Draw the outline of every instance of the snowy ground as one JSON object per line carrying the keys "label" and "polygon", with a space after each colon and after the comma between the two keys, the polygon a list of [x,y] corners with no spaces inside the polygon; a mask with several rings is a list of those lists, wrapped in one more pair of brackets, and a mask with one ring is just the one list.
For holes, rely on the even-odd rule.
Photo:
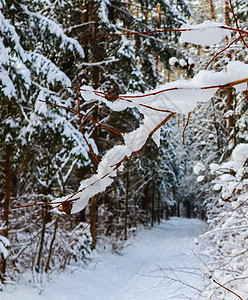
{"label": "snowy ground", "polygon": [[[179,279],[197,289],[201,287],[201,278],[197,275],[200,271],[196,269],[200,263],[198,259],[194,254],[195,249],[194,240],[197,236],[203,232],[205,224],[202,221],[194,219],[173,218],[169,221],[165,221],[151,230],[143,231],[133,240],[123,249],[121,255],[113,254],[106,250],[99,251],[96,259],[87,266],[80,268],[73,267],[69,268],[58,277],[52,280],[46,287],[42,293],[38,296],[38,290],[32,287],[27,287],[20,285],[5,292],[0,294],[0,300],[71,300],[149,300],[156,300],[193,299],[193,295],[196,290],[189,287],[182,289],[182,284],[175,280]],[[173,278],[172,280],[165,277]]]}

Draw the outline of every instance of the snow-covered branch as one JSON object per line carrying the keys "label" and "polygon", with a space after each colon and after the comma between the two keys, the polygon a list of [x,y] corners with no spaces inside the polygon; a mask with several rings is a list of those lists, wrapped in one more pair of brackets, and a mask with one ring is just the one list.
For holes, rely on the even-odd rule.
{"label": "snow-covered branch", "polygon": [[[180,80],[166,84],[146,94],[128,94],[116,96],[116,100],[113,102],[107,99],[111,96],[100,91],[95,91],[91,88],[86,86],[82,86],[81,93],[84,100],[89,102],[93,99],[103,102],[110,108],[115,111],[120,111],[129,108],[137,107],[144,116],[143,124],[139,128],[128,134],[124,134],[124,145],[118,145],[109,150],[99,164],[97,174],[93,175],[82,182],[77,193],[69,197],[64,198],[60,201],[67,201],[74,202],[72,212],[77,212],[84,208],[90,198],[96,194],[105,190],[107,186],[113,182],[113,177],[117,176],[117,172],[124,160],[132,156],[135,152],[140,151],[146,143],[148,138],[152,137],[158,146],[160,138],[159,130],[162,123],[176,113],[189,113],[194,110],[200,102],[206,102],[210,100],[218,90],[230,87],[235,87],[238,91],[246,89],[248,68],[246,64],[239,62],[230,62],[227,67],[227,71],[218,72],[202,70],[192,80]],[[77,196],[77,201],[74,200]]]}

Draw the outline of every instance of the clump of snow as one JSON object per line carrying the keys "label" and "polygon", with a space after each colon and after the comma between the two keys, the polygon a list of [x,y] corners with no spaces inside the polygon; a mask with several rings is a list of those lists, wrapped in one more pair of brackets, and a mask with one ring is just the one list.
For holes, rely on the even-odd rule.
{"label": "clump of snow", "polygon": [[63,86],[67,86],[65,87],[71,86],[71,82],[64,72],[63,72],[50,60],[41,54],[40,54],[36,52],[29,52],[27,56],[28,60],[32,63],[32,66],[36,74],[39,75],[41,74],[46,77],[48,83],[50,83],[54,85],[56,82],[60,82]]}
{"label": "clump of snow", "polygon": [[205,170],[206,168],[204,164],[200,162],[199,162],[194,166],[193,170],[196,175],[198,175],[200,172]]}
{"label": "clump of snow", "polygon": [[211,163],[209,167],[210,167],[211,174],[212,174],[218,170],[219,168],[220,170],[220,165],[219,165],[215,163]]}
{"label": "clump of snow", "polygon": [[239,163],[243,165],[244,165],[244,164],[248,158],[248,144],[244,144],[242,143],[238,145],[237,145],[233,151],[232,156],[235,162]]}
{"label": "clump of snow", "polygon": [[234,111],[232,110],[230,110],[228,111],[224,114],[225,119],[226,118],[227,118],[231,116],[233,116]]}
{"label": "clump of snow", "polygon": [[187,66],[187,64],[185,60],[184,59],[180,59],[179,62],[179,64],[183,67]]}
{"label": "clump of snow", "polygon": [[[218,89],[217,85],[225,85],[238,79],[239,80],[245,78],[248,72],[248,65],[242,63],[230,62],[227,67],[227,71],[218,72],[202,70],[190,80],[179,80],[162,85],[149,93],[145,94],[137,93],[134,94],[120,95],[118,99],[114,101],[108,101],[106,95],[100,92],[93,91],[91,87],[84,86],[82,92],[82,96],[87,100],[95,99],[103,102],[115,111],[120,111],[129,108],[137,107],[144,114],[145,111],[150,114],[152,109],[157,111],[157,115],[164,110],[171,110],[171,111],[185,114],[190,112],[197,106],[199,102],[207,102],[212,98]],[[144,108],[144,105],[149,105],[149,108]]]}
{"label": "clump of snow", "polygon": [[180,28],[182,29],[186,29],[188,31],[183,31],[180,38],[180,42],[183,43],[188,42],[186,43],[191,43],[196,45],[209,46],[213,45],[218,44],[227,36],[229,39],[231,35],[231,32],[220,27],[225,26],[225,24],[219,23],[212,21],[207,20],[209,21],[205,21],[201,24],[195,25],[182,25],[184,26]]}
{"label": "clump of snow", "polygon": [[169,64],[172,66],[176,66],[178,63],[178,59],[175,57],[171,57],[169,60]]}
{"label": "clump of snow", "polygon": [[96,96],[92,87],[83,85],[80,90],[81,90],[81,94],[84,100],[86,101],[90,101],[97,98],[97,96]]}
{"label": "clump of snow", "polygon": [[188,64],[192,67],[194,67],[195,61],[190,57],[188,60]]}
{"label": "clump of snow", "polygon": [[215,184],[213,188],[215,192],[216,191],[220,191],[222,188],[223,187],[219,184]]}
{"label": "clump of snow", "polygon": [[205,176],[201,175],[197,177],[197,182],[202,182],[205,178]]}

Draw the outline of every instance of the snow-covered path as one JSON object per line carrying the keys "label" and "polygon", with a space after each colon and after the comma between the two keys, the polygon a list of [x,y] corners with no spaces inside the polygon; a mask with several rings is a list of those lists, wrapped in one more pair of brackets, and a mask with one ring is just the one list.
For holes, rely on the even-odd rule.
{"label": "snow-covered path", "polygon": [[[99,252],[99,259],[85,267],[72,272],[72,268],[64,272],[57,278],[51,281],[40,296],[35,289],[20,287],[10,293],[0,293],[0,299],[11,300],[70,300],[146,300],[168,300],[193,298],[194,289],[188,288],[181,290],[181,283],[173,280],[164,279],[167,276],[177,279],[177,275],[182,280],[195,288],[199,288],[201,284],[199,277],[195,274],[199,261],[195,256],[193,252],[194,244],[194,238],[203,232],[204,228],[204,222],[194,219],[172,218],[171,220],[162,222],[160,226],[157,226],[151,230],[143,231],[122,250],[122,255],[113,254],[103,250]],[[178,270],[175,272],[170,270]]]}

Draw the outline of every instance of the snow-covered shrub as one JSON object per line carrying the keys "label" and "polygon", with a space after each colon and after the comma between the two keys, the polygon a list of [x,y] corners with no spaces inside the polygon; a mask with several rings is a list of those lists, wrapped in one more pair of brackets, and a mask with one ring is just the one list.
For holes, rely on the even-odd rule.
{"label": "snow-covered shrub", "polygon": [[208,299],[233,299],[234,295],[216,284],[212,278],[227,288],[235,292],[246,300],[248,295],[248,268],[247,264],[248,258],[248,234],[247,230],[248,224],[248,217],[247,213],[248,207],[248,144],[240,144],[233,149],[232,160],[221,165],[211,165],[212,172],[216,174],[216,178],[213,181],[213,189],[218,192],[221,191],[219,199],[212,203],[208,203],[208,219],[209,229],[202,237],[207,246],[203,252],[208,258],[209,263],[205,270],[210,278],[205,293]]}
{"label": "snow-covered shrub", "polygon": [[88,224],[80,222],[75,228],[72,232],[70,241],[69,246],[70,246],[69,250],[69,254],[70,258],[69,262],[73,259],[76,263],[77,261],[86,262],[91,258],[92,252],[91,248],[92,240],[89,229],[88,228]]}

